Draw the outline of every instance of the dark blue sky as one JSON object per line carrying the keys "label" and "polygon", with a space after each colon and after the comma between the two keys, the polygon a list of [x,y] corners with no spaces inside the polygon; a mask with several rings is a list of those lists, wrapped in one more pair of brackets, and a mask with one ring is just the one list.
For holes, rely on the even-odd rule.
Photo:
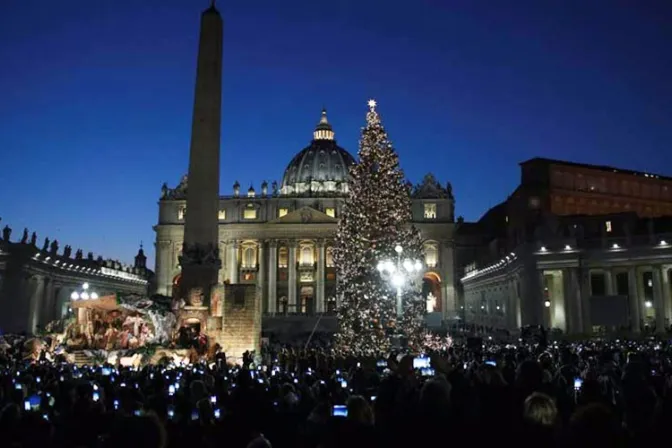
{"label": "dark blue sky", "polygon": [[[245,187],[280,178],[292,155],[308,144],[322,106],[326,106],[340,144],[355,154],[368,98],[374,96],[407,175],[415,183],[430,170],[443,182],[452,181],[457,200],[457,213],[472,221],[508,195],[519,180],[518,162],[538,155],[672,175],[672,2],[601,0],[558,1],[342,0],[327,2],[303,0],[231,0],[218,2],[225,21],[221,191],[228,194],[236,178]],[[187,167],[199,18],[208,0],[5,0],[0,5],[0,215],[19,237],[24,226],[77,248],[130,262],[141,239],[153,258],[153,232],[161,183],[176,184]]]}

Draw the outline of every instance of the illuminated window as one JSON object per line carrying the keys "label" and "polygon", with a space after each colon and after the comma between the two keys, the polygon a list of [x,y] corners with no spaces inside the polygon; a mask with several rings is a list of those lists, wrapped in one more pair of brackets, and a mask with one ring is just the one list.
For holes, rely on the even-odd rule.
{"label": "illuminated window", "polygon": [[426,265],[431,268],[436,267],[438,260],[438,248],[436,244],[430,244],[426,244],[424,248],[425,260]]}
{"label": "illuminated window", "polygon": [[278,211],[278,217],[280,218],[288,214],[288,209],[286,208],[279,208]]}
{"label": "illuminated window", "polygon": [[326,266],[329,267],[334,267],[333,251],[333,247],[327,247],[326,250]]}
{"label": "illuminated window", "polygon": [[436,219],[437,213],[437,207],[435,203],[428,203],[424,204],[424,218],[427,219]]}
{"label": "illuminated window", "polygon": [[611,221],[607,221],[606,220],[605,225],[606,232],[612,232],[612,225]]}
{"label": "illuminated window", "polygon": [[509,222],[509,218],[507,215],[505,218],[505,222],[508,223]]}
{"label": "illuminated window", "polygon": [[178,208],[177,215],[178,220],[184,220],[186,212],[186,206],[181,206]]}
{"label": "illuminated window", "polygon": [[335,208],[329,207],[325,209],[325,214],[333,218],[335,218]]}
{"label": "illuminated window", "polygon": [[243,259],[242,268],[252,268],[256,266],[256,252],[254,247],[248,247],[244,248],[243,255]]}
{"label": "illuminated window", "polygon": [[313,265],[314,261],[314,251],[312,246],[303,246],[300,253],[301,257],[300,263],[303,265]]}
{"label": "illuminated window", "polygon": [[287,247],[280,247],[278,250],[278,267],[281,268],[287,268],[288,266],[288,251]]}
{"label": "illuminated window", "polygon": [[226,210],[219,210],[218,215],[218,219],[221,220],[225,220],[226,218]]}
{"label": "illuminated window", "polygon": [[244,210],[243,214],[243,218],[247,220],[252,220],[257,218],[257,210],[252,205],[248,205],[248,207]]}

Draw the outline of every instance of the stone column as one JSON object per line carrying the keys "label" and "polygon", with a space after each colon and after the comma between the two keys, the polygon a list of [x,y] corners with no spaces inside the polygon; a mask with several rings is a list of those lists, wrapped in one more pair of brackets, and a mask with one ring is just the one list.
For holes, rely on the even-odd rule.
{"label": "stone column", "polygon": [[40,312],[40,325],[44,326],[56,318],[54,311],[54,281],[47,277],[44,290],[44,295],[42,300],[42,304]]}
{"label": "stone column", "polygon": [[262,310],[264,309],[263,305],[264,301],[264,297],[266,294],[265,288],[266,278],[266,264],[264,245],[264,241],[258,241],[258,249],[257,256],[258,262],[257,283],[261,296],[261,306]]}
{"label": "stone column", "polygon": [[665,304],[663,299],[662,276],[662,266],[653,266],[652,272],[653,282],[653,304],[655,311],[656,333],[665,333]]}
{"label": "stone column", "polygon": [[173,254],[171,250],[171,241],[167,240],[160,240],[155,243],[156,257],[157,293],[163,295],[170,296],[171,294],[172,279],[170,277],[170,273],[172,269],[173,259]]}
{"label": "stone column", "polygon": [[611,269],[609,268],[604,271],[605,282],[606,288],[606,295],[608,296],[612,296],[615,294],[614,281],[614,276]]}
{"label": "stone column", "polygon": [[325,312],[325,271],[326,253],[325,240],[321,239],[317,243],[317,255],[316,292],[316,312],[321,313]]}
{"label": "stone column", "polygon": [[44,293],[44,277],[39,275],[31,277],[30,283],[31,287],[30,288],[29,303],[27,317],[26,331],[30,334],[34,334],[39,321],[41,304]]}
{"label": "stone column", "polygon": [[566,313],[569,318],[567,327],[569,333],[575,334],[583,332],[581,300],[581,291],[579,285],[578,269],[574,268],[569,268],[564,270],[563,271],[563,275],[564,283],[563,287],[565,296]]}
{"label": "stone column", "polygon": [[590,299],[591,295],[590,278],[590,274],[588,269],[577,271],[579,281],[580,293],[580,302],[579,304],[581,312],[582,332],[588,334],[592,333],[592,325],[590,317]]}
{"label": "stone column", "polygon": [[288,307],[290,312],[296,313],[298,312],[297,305],[297,242],[292,240],[288,242]]}
{"label": "stone column", "polygon": [[637,277],[636,270],[633,266],[628,269],[628,287],[629,295],[628,299],[630,307],[630,313],[631,331],[637,333],[641,331],[640,323],[641,319],[641,302],[639,298],[637,284]]}
{"label": "stone column", "polygon": [[229,274],[228,276],[231,284],[235,284],[239,283],[239,264],[238,266],[239,241],[234,240],[229,242],[229,258],[228,262]]}
{"label": "stone column", "polygon": [[665,309],[665,317],[667,321],[668,325],[672,324],[672,292],[670,289],[670,279],[669,272],[670,266],[666,265],[661,267],[662,283],[662,296]]}
{"label": "stone column", "polygon": [[277,312],[277,272],[278,268],[277,251],[277,240],[269,240],[269,259],[268,282],[268,312],[273,313]]}

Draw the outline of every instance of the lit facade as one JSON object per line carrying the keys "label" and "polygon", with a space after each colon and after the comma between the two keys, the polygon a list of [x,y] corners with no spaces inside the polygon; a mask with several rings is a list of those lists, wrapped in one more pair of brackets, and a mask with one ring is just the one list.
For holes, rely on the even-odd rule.
{"label": "lit facade", "polygon": [[[220,197],[219,217],[219,252],[222,265],[219,275],[220,283],[255,284],[262,298],[262,308],[266,317],[283,316],[290,317],[333,314],[336,306],[336,275],[332,254],[333,239],[344,198],[348,191],[349,167],[355,160],[347,151],[336,144],[333,130],[324,111],[313,135],[312,142],[292,159],[285,171],[280,184],[263,182],[258,190],[252,187],[243,191],[237,181],[233,187],[233,194]],[[450,185],[443,187],[429,174],[413,191],[413,221],[424,238],[424,293],[428,296],[430,291],[436,301],[433,311],[448,318],[455,312],[453,251],[454,201]],[[159,206],[159,222],[156,226],[156,257],[157,293],[167,295],[175,294],[180,280],[179,256],[182,250],[188,181],[186,176],[176,188],[171,189],[164,185]]]}
{"label": "lit facade", "polygon": [[[572,334],[591,333],[618,329],[639,332],[645,329],[662,332],[672,324],[672,291],[670,278],[672,266],[672,220],[664,215],[672,204],[672,197],[667,196],[667,178],[622,170],[538,159],[532,159],[538,173],[524,163],[522,183],[508,200],[488,211],[478,223],[457,224],[457,263],[461,269],[458,307],[466,323],[489,328],[514,330],[527,325],[538,325]],[[585,186],[603,180],[613,189],[593,188],[569,189],[568,184],[559,190],[556,181],[566,182],[570,170],[575,183],[580,178]],[[629,186],[627,191],[620,190],[624,182]],[[633,195],[635,182],[640,195]],[[645,185],[647,198],[641,197]],[[547,173],[552,180],[549,186]]]}
{"label": "lit facade", "polygon": [[136,258],[134,266],[127,266],[112,260],[105,260],[101,257],[95,258],[92,253],[85,255],[78,249],[73,255],[70,247],[66,246],[60,250],[56,241],[45,240],[43,248],[37,246],[34,235],[30,240],[26,230],[21,240],[10,241],[11,232],[7,226],[0,242],[0,306],[3,311],[0,315],[0,331],[10,333],[25,332],[32,335],[39,327],[43,328],[50,322],[62,319],[70,313],[70,299],[73,292],[81,289],[83,283],[88,283],[91,290],[103,295],[116,293],[146,295],[154,273],[145,267],[146,258],[141,248]]}

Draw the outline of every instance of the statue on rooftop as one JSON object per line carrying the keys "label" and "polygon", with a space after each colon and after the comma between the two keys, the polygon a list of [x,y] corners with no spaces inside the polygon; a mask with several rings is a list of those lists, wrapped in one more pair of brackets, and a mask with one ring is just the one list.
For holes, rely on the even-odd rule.
{"label": "statue on rooftop", "polygon": [[66,245],[64,248],[63,255],[66,258],[70,258],[72,250],[72,249],[70,245]]}
{"label": "statue on rooftop", "polygon": [[50,247],[50,251],[51,255],[57,255],[59,245],[57,240],[55,240],[51,243]]}
{"label": "statue on rooftop", "polygon": [[167,183],[164,182],[161,188],[161,199],[167,199],[169,195],[169,189]]}
{"label": "statue on rooftop", "polygon": [[277,196],[278,194],[278,185],[277,181],[273,181],[272,184],[272,196]]}
{"label": "statue on rooftop", "polygon": [[41,250],[46,252],[48,250],[50,243],[50,239],[47,237],[45,237],[42,249]]}
{"label": "statue on rooftop", "polygon": [[21,240],[21,244],[26,244],[28,240],[29,235],[28,230],[29,229],[25,228],[24,229]]}
{"label": "statue on rooftop", "polygon": [[9,242],[11,236],[12,230],[7,224],[3,229],[3,240],[7,242]]}
{"label": "statue on rooftop", "polygon": [[31,236],[30,243],[32,246],[36,246],[36,242],[37,238],[36,232],[32,232]]}

